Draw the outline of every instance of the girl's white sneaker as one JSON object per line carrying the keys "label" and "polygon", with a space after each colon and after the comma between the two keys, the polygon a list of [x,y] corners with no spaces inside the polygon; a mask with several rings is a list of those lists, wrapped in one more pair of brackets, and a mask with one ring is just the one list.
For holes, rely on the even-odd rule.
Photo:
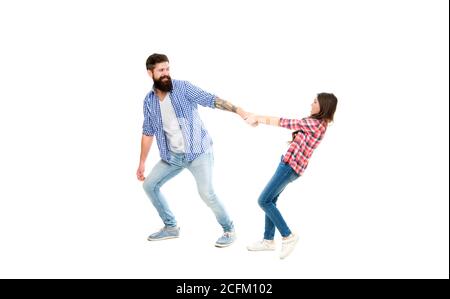
{"label": "girl's white sneaker", "polygon": [[280,259],[284,259],[285,258],[294,250],[295,246],[297,243],[299,238],[297,234],[291,233],[291,235],[287,238],[283,240],[282,241],[282,247],[280,255]]}
{"label": "girl's white sneaker", "polygon": [[272,240],[265,240],[265,239],[263,240],[247,246],[247,249],[250,251],[274,251],[276,248],[275,242]]}

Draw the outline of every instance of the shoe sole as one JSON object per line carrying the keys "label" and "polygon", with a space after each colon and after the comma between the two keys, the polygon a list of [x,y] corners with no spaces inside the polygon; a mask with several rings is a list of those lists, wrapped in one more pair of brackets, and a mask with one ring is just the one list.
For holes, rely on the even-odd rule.
{"label": "shoe sole", "polygon": [[222,248],[224,248],[232,245],[234,242],[233,243],[227,244],[215,244],[215,247]]}
{"label": "shoe sole", "polygon": [[170,237],[156,238],[152,238],[148,237],[147,240],[150,241],[157,241],[170,239],[179,238],[179,236],[168,236]]}
{"label": "shoe sole", "polygon": [[247,250],[252,252],[265,251],[275,251],[276,249],[277,248],[269,249],[251,249],[247,248]]}

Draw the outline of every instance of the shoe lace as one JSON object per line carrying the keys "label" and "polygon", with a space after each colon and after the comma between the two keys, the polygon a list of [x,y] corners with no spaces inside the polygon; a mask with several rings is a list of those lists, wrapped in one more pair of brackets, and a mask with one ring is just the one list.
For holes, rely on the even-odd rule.
{"label": "shoe lace", "polygon": [[223,236],[221,237],[226,238],[232,238],[233,234],[232,232],[224,232]]}
{"label": "shoe lace", "polygon": [[170,230],[170,228],[166,226],[165,226],[161,228],[159,232],[171,231]]}

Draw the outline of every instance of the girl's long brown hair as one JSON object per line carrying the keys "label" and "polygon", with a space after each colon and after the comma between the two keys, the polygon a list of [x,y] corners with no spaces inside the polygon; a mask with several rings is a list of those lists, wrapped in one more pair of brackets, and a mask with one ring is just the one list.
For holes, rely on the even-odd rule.
{"label": "girl's long brown hair", "polygon": [[[317,99],[319,103],[320,108],[319,112],[310,116],[312,118],[322,120],[322,119],[326,121],[329,123],[333,121],[335,110],[336,112],[337,103],[338,101],[335,95],[331,93],[320,93],[317,95]],[[296,135],[301,131],[299,130],[292,132],[292,138],[291,142],[295,139]]]}
{"label": "girl's long brown hair", "polygon": [[334,114],[336,110],[338,100],[337,99],[334,94],[330,93],[319,93],[317,96],[318,103],[319,101],[320,110],[319,112],[310,116],[311,118],[318,119],[323,119],[327,121],[329,123],[333,121]]}

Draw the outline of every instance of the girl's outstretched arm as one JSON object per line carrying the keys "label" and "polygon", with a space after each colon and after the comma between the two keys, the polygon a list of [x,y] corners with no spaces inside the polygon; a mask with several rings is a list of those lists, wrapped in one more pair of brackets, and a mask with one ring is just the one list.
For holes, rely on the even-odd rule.
{"label": "girl's outstretched arm", "polygon": [[[257,126],[259,124],[263,124],[277,126],[296,131],[301,131],[305,133],[309,133],[313,134],[322,126],[324,122],[322,120],[318,120],[306,117],[302,119],[290,119],[270,116],[258,115],[253,114],[249,114],[247,118],[246,117],[246,122],[253,126]],[[325,126],[326,128],[326,121]]]}
{"label": "girl's outstretched arm", "polygon": [[270,125],[276,126],[280,126],[280,117],[267,116],[261,115],[256,115],[252,114],[248,117],[247,122],[252,123]]}

